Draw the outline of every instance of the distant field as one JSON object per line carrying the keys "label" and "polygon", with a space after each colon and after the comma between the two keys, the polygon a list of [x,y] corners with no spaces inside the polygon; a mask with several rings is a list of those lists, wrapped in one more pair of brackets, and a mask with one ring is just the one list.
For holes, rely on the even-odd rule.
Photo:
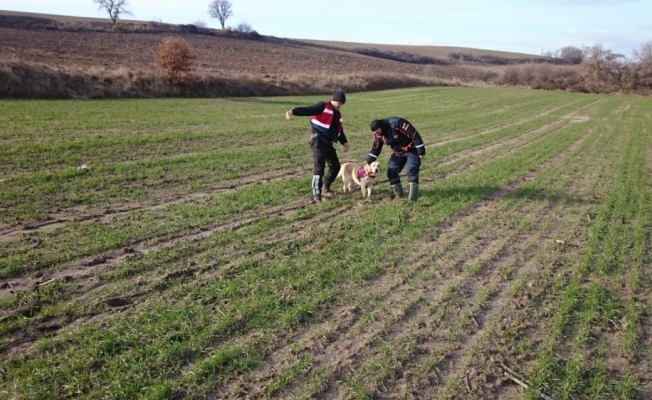
{"label": "distant field", "polygon": [[534,58],[539,57],[536,55],[480,49],[459,47],[441,46],[427,46],[405,45],[378,44],[334,41],[308,40],[302,40],[306,42],[342,48],[375,48],[382,51],[399,52],[404,52],[418,54],[431,57],[448,58],[449,53],[454,53],[471,54],[477,56],[486,55],[509,58]]}
{"label": "distant field", "polygon": [[[652,104],[644,98],[485,88],[431,88],[350,94],[343,112],[352,152],[339,158],[363,162],[371,144],[369,120],[394,114],[408,118],[420,131],[428,148],[421,175],[422,196],[416,204],[390,199],[386,181],[374,187],[374,201],[362,201],[359,195],[341,195],[316,207],[309,204],[311,164],[306,118],[283,119],[288,107],[313,103],[323,97],[290,97],[200,100],[177,99],[101,101],[0,101],[0,187],[0,398],[8,398],[348,398],[466,398],[473,399],[540,398],[651,398],[650,307],[652,218]],[[386,165],[390,153],[385,149],[380,159]],[[526,391],[513,380],[526,382]]]}

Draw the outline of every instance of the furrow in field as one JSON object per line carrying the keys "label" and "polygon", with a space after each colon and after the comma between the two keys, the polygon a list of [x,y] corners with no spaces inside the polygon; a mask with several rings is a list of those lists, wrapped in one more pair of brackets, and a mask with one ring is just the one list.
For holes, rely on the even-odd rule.
{"label": "furrow in field", "polygon": [[[333,372],[342,368],[347,362],[347,355],[357,354],[367,346],[368,342],[383,332],[391,321],[400,321],[406,315],[399,303],[404,302],[416,304],[420,302],[419,292],[411,294],[409,299],[400,299],[403,294],[408,293],[413,281],[417,279],[436,262],[440,262],[452,252],[456,252],[457,256],[443,262],[454,268],[464,263],[465,258],[478,251],[484,242],[472,240],[471,232],[483,232],[487,229],[500,230],[499,222],[495,220],[492,213],[484,207],[479,213],[466,213],[458,218],[452,218],[441,231],[432,233],[436,238],[429,242],[419,244],[420,252],[406,255],[399,265],[389,266],[391,271],[401,267],[398,271],[386,273],[369,284],[355,289],[355,294],[349,294],[351,301],[349,305],[332,311],[324,322],[292,338],[287,344],[270,355],[249,383],[251,392],[266,390],[265,386],[255,388],[253,383],[257,381],[266,382],[276,373],[276,369],[298,356],[304,357],[308,354],[316,360],[311,368],[311,375],[327,371]],[[233,393],[234,387],[228,387],[222,390],[222,394]],[[498,207],[505,213],[510,209],[502,206]],[[461,247],[466,248],[462,255],[459,251]],[[393,310],[390,315],[386,315],[387,310]],[[434,294],[437,290],[434,287],[430,289]],[[475,223],[468,223],[471,217]],[[423,256],[425,251],[429,252],[427,256]]]}
{"label": "furrow in field", "polygon": [[[282,365],[282,360],[291,360],[295,357],[292,348],[296,348],[296,343],[302,343],[301,347],[312,353],[310,357],[316,360],[310,368],[311,375],[321,375],[324,380],[318,387],[319,391],[324,390],[324,385],[332,380],[349,362],[345,355],[357,354],[365,349],[369,343],[360,341],[361,337],[371,337],[371,342],[387,329],[388,321],[382,317],[382,311],[389,308],[384,302],[391,302],[390,298],[409,290],[409,281],[413,281],[417,275],[423,275],[422,270],[428,268],[429,263],[438,262],[446,253],[440,249],[433,248],[428,245],[427,253],[434,256],[410,258],[402,261],[402,265],[411,265],[411,272],[402,276],[387,275],[383,278],[374,282],[374,286],[360,292],[370,295],[374,302],[383,305],[374,309],[365,320],[366,324],[360,323],[355,329],[350,327],[348,323],[339,323],[338,313],[334,313],[327,321],[318,327],[291,340],[286,347],[277,351],[270,356],[254,380],[264,382],[271,376],[278,373],[277,368]],[[465,224],[467,220],[482,221],[477,214],[492,215],[496,212],[495,208],[489,209],[487,204],[497,201],[517,188],[515,184],[493,194],[487,201],[473,207],[477,212],[469,210],[458,214],[442,225],[433,237],[433,244],[448,243],[452,246],[447,249],[456,248],[472,232],[478,233],[484,231],[473,224],[470,231],[460,230],[460,225]],[[395,308],[409,310],[420,305],[423,299],[442,291],[440,286],[428,293],[419,290],[411,294],[406,307],[391,306]],[[477,254],[479,248],[473,248],[469,252],[459,253],[457,257],[450,261],[450,268],[458,268],[470,254]],[[540,170],[556,162],[580,143],[576,144],[518,182],[525,181]],[[446,240],[446,232],[459,232],[460,236],[452,240]],[[347,320],[358,321],[360,317],[351,318],[351,308],[342,314]],[[353,309],[359,311],[368,307],[356,301],[358,296],[354,296],[356,304]],[[394,318],[399,322],[405,313],[399,312]],[[243,383],[241,379],[236,386],[241,387]],[[439,275],[437,281],[447,277]],[[247,388],[255,392],[254,385]],[[257,389],[263,391],[267,388],[263,386]],[[227,389],[222,394],[233,393]],[[302,384],[312,386],[308,381]],[[494,227],[499,232],[502,227]],[[331,342],[335,344],[329,348]]]}
{"label": "furrow in field", "polygon": [[[183,196],[178,196],[169,201],[157,201],[123,205],[117,208],[107,208],[100,214],[93,212],[83,212],[79,213],[73,217],[59,216],[55,216],[45,221],[28,225],[13,231],[6,231],[0,234],[0,241],[11,242],[11,239],[19,238],[28,232],[34,232],[34,230],[43,229],[47,228],[52,229],[65,223],[70,222],[78,222],[88,220],[97,219],[101,222],[107,224],[125,214],[138,210],[154,210],[164,208],[176,204],[191,202],[216,193],[234,190],[256,183],[260,183],[260,177],[253,176],[239,186],[232,185],[224,186],[213,193],[193,193]],[[282,180],[290,174],[284,173],[279,176],[275,176],[265,175],[264,181],[271,181]],[[21,245],[27,250],[33,246],[32,242]],[[115,259],[114,252],[108,256]],[[540,130],[536,130],[530,134],[538,133]],[[380,180],[379,184],[387,181],[385,180]],[[83,264],[88,261],[82,261]],[[101,256],[94,258],[101,258]]]}
{"label": "furrow in field", "polygon": [[[476,290],[488,290],[490,295],[487,301],[471,302],[478,305],[481,311],[469,318],[469,313],[463,315],[466,319],[463,334],[456,336],[459,345],[442,348],[440,344],[446,338],[435,338],[434,343],[424,357],[420,355],[408,361],[400,379],[390,379],[382,384],[389,398],[401,397],[412,398],[424,394],[428,397],[436,396],[446,398],[458,396],[468,390],[474,391],[469,398],[489,397],[492,385],[483,380],[483,371],[488,366],[477,363],[477,349],[485,346],[486,338],[503,335],[501,328],[506,320],[504,309],[511,307],[519,308],[523,299],[509,295],[520,287],[525,286],[526,276],[529,285],[536,285],[536,279],[531,279],[541,267],[538,255],[543,249],[560,245],[552,239],[559,237],[567,238],[576,221],[569,222],[572,218],[581,219],[582,215],[577,216],[572,209],[578,205],[574,203],[556,206],[552,204],[540,215],[525,214],[524,219],[539,223],[538,231],[531,232],[534,236],[521,252],[508,251],[495,261],[496,265],[491,267],[495,277],[493,286],[475,283]],[[502,278],[504,266],[509,266],[509,280]],[[570,182],[583,176],[581,172],[575,177],[571,177]],[[511,260],[505,260],[505,254],[513,256]],[[465,298],[464,305],[470,301]],[[488,356],[484,361],[489,362]]]}
{"label": "furrow in field", "polygon": [[[503,253],[510,253],[531,245],[529,238],[520,238],[516,229],[507,237],[500,237],[501,230],[497,230],[493,238],[482,240],[485,244],[475,257],[468,258],[459,266],[442,266],[444,277],[443,281],[435,274],[426,274],[418,279],[418,284],[406,291],[411,299],[415,295],[421,302],[398,303],[392,307],[409,310],[403,319],[390,324],[370,343],[365,347],[364,354],[357,354],[356,365],[352,367],[350,372],[335,379],[345,381],[345,386],[351,386],[360,385],[367,393],[375,395],[382,392],[390,392],[393,379],[403,379],[408,369],[407,364],[411,363],[420,354],[427,354],[447,348],[446,360],[454,359],[455,351],[469,341],[464,336],[472,321],[481,324],[488,315],[482,313],[480,308],[485,300],[480,300],[481,297],[493,295],[495,280],[499,279],[498,263],[493,260],[503,258]],[[428,290],[420,290],[436,283],[441,286]],[[393,354],[385,354],[386,349],[401,349]],[[413,349],[402,348],[405,343],[412,343]],[[487,294],[486,289],[490,289],[491,293]]]}
{"label": "furrow in field", "polygon": [[[503,369],[500,363],[507,364],[518,371],[522,371],[523,353],[523,344],[516,344],[509,339],[529,338],[529,349],[541,342],[547,328],[531,320],[549,306],[540,304],[532,308],[533,301],[543,294],[549,295],[554,280],[566,279],[572,272],[567,271],[569,267],[573,269],[573,262],[568,259],[568,254],[580,251],[575,244],[583,235],[584,225],[591,224],[587,218],[589,211],[594,205],[590,202],[568,205],[563,213],[559,215],[559,226],[556,236],[563,240],[548,245],[536,262],[535,268],[528,270],[519,284],[510,289],[516,301],[505,304],[494,326],[483,335],[483,340],[477,352],[464,364],[465,370],[460,372],[450,380],[449,388],[457,393],[463,392],[466,374],[470,374],[474,394],[468,397],[505,398],[520,397],[509,379],[502,376]],[[564,177],[569,192],[578,192],[581,197],[590,192],[601,174],[600,169],[604,169],[597,157],[589,159],[589,164],[583,160],[585,154],[596,155],[595,140],[591,147],[576,155],[578,164],[583,163],[581,168],[574,170],[573,174]]]}

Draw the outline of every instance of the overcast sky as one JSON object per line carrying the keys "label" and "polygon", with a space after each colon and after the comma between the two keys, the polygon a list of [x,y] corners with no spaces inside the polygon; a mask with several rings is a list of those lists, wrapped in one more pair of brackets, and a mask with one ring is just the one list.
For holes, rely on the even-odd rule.
{"label": "overcast sky", "polygon": [[[280,1],[260,0],[231,0],[233,15],[225,24],[232,27],[244,21],[261,34],[288,38],[330,40],[373,43],[452,46],[516,52],[539,55],[542,51],[553,50],[569,45],[580,47],[600,44],[605,48],[629,57],[642,43],[652,40],[652,0],[375,0],[350,0],[318,1],[284,0]],[[220,28],[219,22],[207,15],[208,4],[213,0],[129,0],[129,8],[135,15],[126,18],[149,21],[158,20],[169,23],[190,23],[203,20],[209,27]],[[91,17],[106,17],[91,0],[0,0],[0,10],[5,10]]]}

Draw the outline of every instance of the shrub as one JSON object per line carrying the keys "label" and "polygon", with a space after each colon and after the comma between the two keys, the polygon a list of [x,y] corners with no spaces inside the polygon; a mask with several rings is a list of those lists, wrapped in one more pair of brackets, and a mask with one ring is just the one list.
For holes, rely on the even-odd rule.
{"label": "shrub", "polygon": [[162,42],[156,57],[156,64],[161,68],[164,79],[173,84],[189,83],[193,79],[191,74],[193,57],[190,51],[187,43],[184,39],[171,37],[165,37]]}
{"label": "shrub", "polygon": [[234,29],[236,32],[243,33],[247,34],[253,31],[252,27],[246,22],[242,21],[244,22],[240,22]]}

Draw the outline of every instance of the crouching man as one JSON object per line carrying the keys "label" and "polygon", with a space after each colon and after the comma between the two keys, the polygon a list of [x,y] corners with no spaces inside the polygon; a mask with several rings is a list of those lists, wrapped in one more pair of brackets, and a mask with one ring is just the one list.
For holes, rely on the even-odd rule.
{"label": "crouching man", "polygon": [[389,145],[393,151],[387,171],[387,175],[394,195],[400,197],[405,197],[399,174],[407,164],[407,177],[409,185],[408,196],[409,200],[416,201],[418,196],[419,174],[421,160],[425,155],[425,146],[419,133],[409,121],[400,117],[390,117],[390,118],[371,121],[370,128],[374,135],[374,142],[371,150],[367,158],[367,164],[377,160],[384,145]]}

